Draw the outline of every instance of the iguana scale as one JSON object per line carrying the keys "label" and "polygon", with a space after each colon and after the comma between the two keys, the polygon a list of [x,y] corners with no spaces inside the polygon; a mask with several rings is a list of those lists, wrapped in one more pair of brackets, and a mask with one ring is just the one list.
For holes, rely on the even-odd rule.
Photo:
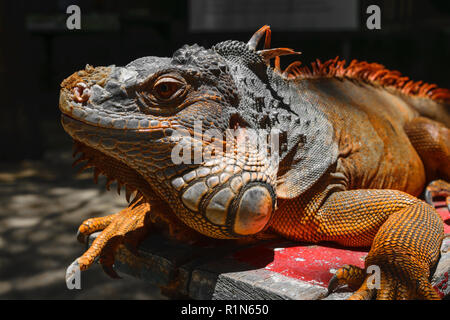
{"label": "iguana scale", "polygon": [[[379,64],[354,61],[347,66],[336,58],[323,63],[316,61],[309,68],[296,61],[284,70],[280,69],[280,56],[298,53],[288,48],[270,48],[270,28],[264,25],[248,42],[224,41],[208,49],[195,45],[182,47],[170,58],[146,57],[138,59],[123,67],[87,67],[62,81],[60,97],[63,127],[75,141],[76,153],[83,153],[77,162],[87,161],[84,167],[94,167],[95,180],[100,173],[107,176],[107,188],[114,180],[126,190],[127,199],[136,194],[129,206],[117,214],[85,221],[79,228],[80,241],[95,231],[102,231],[88,250],[74,262],[84,271],[98,258],[109,275],[117,276],[112,268],[116,248],[123,243],[135,248],[154,226],[166,226],[173,237],[188,241],[200,235],[222,239],[248,238],[271,233],[296,241],[320,242],[329,241],[351,247],[371,247],[364,266],[378,265],[381,270],[381,288],[370,288],[366,282],[367,274],[356,266],[346,266],[338,270],[330,284],[331,288],[343,283],[359,288],[350,299],[439,299],[429,281],[430,273],[437,262],[443,237],[443,222],[432,206],[417,198],[427,183],[437,179],[428,189],[427,198],[437,194],[449,196],[450,170],[450,91],[433,85],[413,81]],[[253,130],[277,133],[277,151],[272,144],[264,155],[246,135]],[[209,157],[188,163],[173,161],[174,150],[181,150],[187,144],[210,152]],[[264,48],[258,51],[257,46],[264,37]],[[235,129],[230,139],[222,138]],[[198,132],[195,124],[201,124],[202,132]],[[174,133],[185,132],[181,138]],[[212,150],[212,145],[224,147]]]}

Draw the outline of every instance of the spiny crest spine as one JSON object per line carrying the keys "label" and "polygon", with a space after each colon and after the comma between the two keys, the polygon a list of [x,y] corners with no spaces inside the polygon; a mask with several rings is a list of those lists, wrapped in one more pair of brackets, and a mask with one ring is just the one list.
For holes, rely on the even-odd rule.
{"label": "spiny crest spine", "polygon": [[342,79],[344,78],[361,81],[371,84],[379,85],[383,87],[392,87],[399,90],[402,94],[429,98],[450,103],[450,89],[439,88],[436,84],[429,84],[422,81],[414,81],[403,75],[398,71],[389,70],[382,65],[377,63],[370,63],[363,61],[354,60],[346,67],[346,60],[340,60],[336,57],[323,63],[319,59],[311,63],[311,67],[305,66],[301,66],[301,62],[297,61],[288,66],[284,71],[278,71],[282,76],[288,79],[301,79],[328,78],[337,78]]}

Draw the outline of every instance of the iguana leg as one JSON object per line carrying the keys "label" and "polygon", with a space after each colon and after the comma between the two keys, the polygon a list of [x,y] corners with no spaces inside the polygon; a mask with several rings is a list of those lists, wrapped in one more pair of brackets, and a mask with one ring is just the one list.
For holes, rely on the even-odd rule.
{"label": "iguana leg", "polygon": [[368,281],[373,279],[372,275],[368,274],[359,290],[350,299],[370,298],[375,295],[377,299],[438,299],[439,297],[429,282],[430,270],[437,262],[439,255],[439,250],[443,237],[443,223],[441,218],[431,206],[403,192],[391,190],[356,190],[333,193],[318,212],[318,240],[332,241],[346,245],[360,246],[362,238],[368,240],[372,231],[377,230],[372,242],[370,251],[365,261],[365,270],[378,268],[380,277],[379,286],[371,287]]}
{"label": "iguana leg", "polygon": [[417,117],[405,125],[405,131],[409,138],[413,146],[416,150],[424,163],[428,181],[439,178],[450,182],[450,129],[441,123],[422,117]]}
{"label": "iguana leg", "polygon": [[140,199],[125,209],[116,214],[100,218],[96,218],[87,220],[79,227],[79,234],[86,236],[95,231],[103,230],[99,236],[94,240],[92,244],[86,252],[73,263],[82,270],[86,270],[92,265],[97,257],[106,273],[114,278],[118,277],[112,266],[114,262],[114,255],[117,249],[120,244],[129,244],[132,248],[138,244],[148,233],[148,224],[150,209],[150,204]]}
{"label": "iguana leg", "polygon": [[361,286],[352,299],[370,298],[375,295],[379,300],[388,296],[396,299],[417,298],[438,298],[428,280],[431,270],[437,263],[444,233],[442,217],[429,205],[405,192],[383,189],[336,191],[334,186],[325,183],[319,185],[298,198],[280,202],[279,210],[275,211],[271,227],[277,233],[292,240],[314,242],[328,241],[351,247],[371,247],[365,262],[365,272],[371,271],[370,266],[378,266],[381,280],[380,287],[372,288],[367,281],[372,279],[372,274],[367,275]]}
{"label": "iguana leg", "polygon": [[294,240],[314,242],[328,241],[347,246],[359,247],[370,246],[371,248],[365,262],[365,272],[371,271],[371,266],[378,267],[381,282],[379,287],[372,288],[367,281],[372,279],[372,274],[367,275],[362,285],[352,298],[369,298],[376,294],[377,299],[392,297],[396,299],[415,298],[438,298],[428,280],[431,270],[437,262],[444,233],[442,219],[430,205],[404,192],[384,189],[337,191],[328,186],[329,192],[313,190],[316,196],[305,195],[289,201],[282,202],[274,215],[271,228],[281,235]]}
{"label": "iguana leg", "polygon": [[422,202],[411,205],[390,216],[377,233],[366,261],[366,268],[371,265],[379,266],[382,272],[381,285],[377,293],[377,299],[387,299],[393,294],[398,299],[440,299],[438,295],[429,282],[430,270],[435,264],[439,256],[439,250],[443,235],[443,227],[442,220],[432,207]]}

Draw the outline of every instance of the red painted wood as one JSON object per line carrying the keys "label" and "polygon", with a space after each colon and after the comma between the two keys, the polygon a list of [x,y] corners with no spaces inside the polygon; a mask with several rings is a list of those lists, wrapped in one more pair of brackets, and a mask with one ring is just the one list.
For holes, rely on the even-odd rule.
{"label": "red painted wood", "polygon": [[[326,287],[333,274],[329,271],[334,271],[346,264],[350,264],[362,267],[364,266],[364,259],[367,255],[368,251],[360,250],[353,250],[346,248],[341,248],[318,245],[283,246],[283,242],[278,244],[280,247],[273,243],[269,243],[246,249],[237,252],[232,256],[236,259],[256,267],[261,268],[261,261],[272,261],[264,266],[265,269],[282,274],[282,275]],[[438,202],[435,204],[438,212],[444,220],[444,232],[450,234],[450,214],[444,203]]]}
{"label": "red painted wood", "polygon": [[326,287],[333,274],[332,272],[346,264],[351,264],[364,267],[364,259],[368,251],[361,251],[315,245],[306,246],[305,245],[284,247],[281,242],[279,247],[269,244],[259,246],[242,250],[234,254],[233,257],[238,260],[247,263],[256,267],[260,267],[260,261],[267,261],[267,258],[273,257],[272,261],[264,267],[267,270],[279,273],[285,276],[305,281],[309,283]]}
{"label": "red painted wood", "polygon": [[444,233],[449,234],[450,234],[450,213],[444,201],[440,202],[435,202],[434,204],[436,208],[436,210],[440,215],[442,218],[444,222]]}

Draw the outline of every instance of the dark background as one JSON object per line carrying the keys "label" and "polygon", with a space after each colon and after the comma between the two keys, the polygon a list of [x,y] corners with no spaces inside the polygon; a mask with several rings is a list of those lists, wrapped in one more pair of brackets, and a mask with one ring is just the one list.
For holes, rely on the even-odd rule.
{"label": "dark background", "polygon": [[[231,39],[247,41],[255,31],[264,24],[272,24],[272,47],[289,47],[302,52],[301,59],[305,64],[318,59],[325,60],[339,56],[347,60],[355,59],[381,63],[390,69],[398,70],[413,79],[437,84],[445,88],[450,88],[450,0],[415,1],[411,0],[361,0],[358,4],[358,27],[351,31],[324,29],[319,31],[286,29],[261,17],[257,23],[249,19],[246,30],[195,32],[190,31],[190,17],[204,18],[200,12],[189,12],[189,1],[173,0],[149,1],[119,0],[58,0],[48,1],[0,0],[0,299],[98,299],[102,298],[149,299],[162,298],[157,288],[136,279],[113,281],[105,276],[98,265],[83,273],[82,290],[68,291],[64,281],[65,269],[85,249],[75,241],[76,229],[83,220],[91,217],[115,213],[126,205],[124,198],[104,190],[104,181],[97,186],[92,183],[92,173],[78,174],[70,168],[71,158],[71,141],[60,125],[58,104],[60,83],[65,78],[86,65],[124,65],[141,56],[169,56],[182,45],[196,43],[208,47],[220,41]],[[228,0],[231,8],[236,1],[248,3],[247,9],[269,18],[272,13],[287,9],[280,7],[280,1]],[[366,25],[366,7],[372,3],[381,7],[381,30],[367,30]],[[81,9],[81,30],[66,30],[66,8],[71,4],[77,4]],[[294,58],[282,57],[282,65],[287,66]],[[308,6],[317,0],[300,0]],[[224,20],[224,26],[233,26],[233,22]],[[283,0],[293,7],[294,0]],[[298,13],[291,9],[293,18]],[[241,13],[240,19],[247,19]]]}
{"label": "dark background", "polygon": [[[41,158],[47,149],[70,142],[58,124],[58,92],[60,82],[75,71],[83,68],[88,63],[95,66],[112,64],[123,65],[139,57],[148,55],[169,56],[182,45],[196,43],[208,47],[217,42],[228,39],[248,40],[253,31],[245,30],[238,32],[189,32],[189,2],[175,0],[153,1],[114,0],[78,1],[1,1],[0,8],[0,30],[2,34],[0,45],[0,86],[2,94],[0,102],[0,160],[15,161],[26,158]],[[318,59],[329,59],[338,55],[344,58],[379,62],[391,69],[396,69],[413,79],[435,83],[443,87],[450,87],[450,0],[417,1],[411,0],[364,1],[360,2],[360,26],[358,31],[344,32],[330,30],[317,32],[272,30],[272,46],[291,47],[304,53],[300,58],[304,63]],[[113,16],[118,22],[109,26],[100,19],[90,28],[83,25],[81,30],[68,31],[65,27],[66,9],[69,4],[78,4],[82,10],[82,24],[84,15],[96,14]],[[382,14],[382,30],[367,30],[365,22],[368,16],[364,9],[371,4],[379,4]],[[255,31],[262,25],[254,25]],[[29,21],[38,21],[33,26]],[[273,1],[275,9],[278,1]],[[287,63],[289,58],[282,60]]]}

